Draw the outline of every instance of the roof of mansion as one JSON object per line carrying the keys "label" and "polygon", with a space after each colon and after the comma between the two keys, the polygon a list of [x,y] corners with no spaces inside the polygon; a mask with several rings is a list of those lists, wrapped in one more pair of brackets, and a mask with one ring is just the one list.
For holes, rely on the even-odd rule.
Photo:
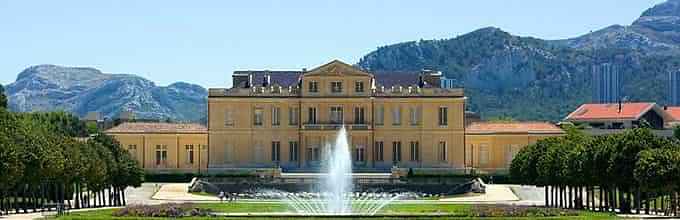
{"label": "roof of mansion", "polygon": [[[235,74],[251,75],[253,85],[264,85],[266,76],[270,76],[270,83],[273,85],[278,85],[283,87],[296,86],[304,72],[302,71],[292,71],[270,70],[245,70],[243,71],[234,71]],[[388,88],[395,86],[403,86],[405,87],[418,85],[420,72],[416,71],[380,71],[372,73],[378,87],[382,86]],[[238,85],[233,86],[239,88],[244,88],[246,85],[242,83]]]}
{"label": "roof of mansion", "polygon": [[653,110],[662,115],[666,114],[654,103],[648,103],[625,103],[617,104],[619,103],[596,104],[584,104],[568,115],[565,119],[568,121],[575,121],[620,120],[637,120],[649,111]]}
{"label": "roof of mansion", "polygon": [[235,84],[230,88],[213,88],[209,89],[209,97],[257,96],[274,97],[292,97],[300,95],[300,86],[304,87],[301,83],[304,77],[330,76],[335,77],[343,75],[350,76],[364,76],[372,79],[367,86],[371,95],[378,96],[428,96],[451,97],[464,97],[463,89],[439,88],[439,78],[442,73],[428,70],[418,71],[378,71],[372,72],[342,62],[337,60],[332,61],[308,71],[305,69],[299,71],[293,70],[242,70],[233,72],[233,77],[238,77],[240,80],[233,80]]}
{"label": "roof of mansion", "polygon": [[198,124],[192,124],[170,123],[146,123],[126,122],[121,124],[110,129],[106,130],[106,133],[167,133],[175,133],[196,134],[207,133],[207,129],[205,126]]}
{"label": "roof of mansion", "polygon": [[466,127],[466,134],[497,134],[501,133],[522,134],[564,134],[565,132],[560,128],[553,124],[546,122],[474,122]]}

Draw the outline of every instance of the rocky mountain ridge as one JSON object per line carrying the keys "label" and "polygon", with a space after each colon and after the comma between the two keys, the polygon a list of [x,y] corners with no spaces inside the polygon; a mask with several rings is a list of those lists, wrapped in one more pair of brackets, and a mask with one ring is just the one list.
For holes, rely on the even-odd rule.
{"label": "rocky mountain ridge", "polygon": [[480,112],[484,118],[509,117],[524,120],[543,120],[558,121],[579,105],[591,101],[591,66],[603,63],[614,63],[620,66],[624,78],[623,99],[634,101],[653,101],[663,105],[666,101],[667,81],[666,76],[668,71],[680,68],[680,14],[680,0],[669,0],[646,11],[631,26],[615,25],[571,39],[559,40],[545,40],[536,38],[514,36],[498,28],[484,28],[450,39],[413,41],[384,46],[364,56],[356,65],[363,68],[376,71],[406,69],[410,70],[435,69],[442,71],[446,77],[454,80],[457,86],[466,88],[469,110]]}
{"label": "rocky mountain ridge", "polygon": [[114,118],[122,111],[133,111],[138,118],[155,119],[169,119],[181,121],[197,121],[204,117],[206,105],[207,90],[199,86],[185,83],[175,83],[166,87],[156,86],[154,82],[132,74],[107,74],[93,68],[71,67],[66,67],[54,65],[38,65],[27,68],[19,74],[15,82],[7,86],[7,91],[10,109],[17,111],[43,111],[62,110],[72,112],[79,116],[83,116],[92,111],[101,112],[105,117]]}

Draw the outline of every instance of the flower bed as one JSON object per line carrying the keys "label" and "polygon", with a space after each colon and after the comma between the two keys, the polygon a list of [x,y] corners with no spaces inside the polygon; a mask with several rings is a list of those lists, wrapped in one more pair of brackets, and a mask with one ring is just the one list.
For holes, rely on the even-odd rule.
{"label": "flower bed", "polygon": [[579,211],[554,208],[533,207],[527,206],[499,205],[473,205],[471,214],[475,217],[544,217],[567,216],[579,216]]}
{"label": "flower bed", "polygon": [[211,210],[209,209],[204,209],[196,207],[192,204],[163,204],[159,205],[134,205],[123,208],[115,211],[112,215],[118,217],[185,217],[206,216],[210,216]]}

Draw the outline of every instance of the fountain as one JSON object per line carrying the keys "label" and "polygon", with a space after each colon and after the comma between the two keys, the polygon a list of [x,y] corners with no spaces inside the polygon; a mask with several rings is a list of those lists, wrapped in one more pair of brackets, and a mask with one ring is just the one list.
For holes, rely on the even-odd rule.
{"label": "fountain", "polygon": [[319,189],[322,191],[318,193],[296,193],[272,192],[285,199],[288,205],[294,209],[296,213],[303,215],[374,215],[388,204],[395,200],[399,199],[402,195],[394,193],[353,193],[352,168],[352,161],[345,127],[342,126],[333,145],[327,145],[325,159],[327,172],[320,184]]}

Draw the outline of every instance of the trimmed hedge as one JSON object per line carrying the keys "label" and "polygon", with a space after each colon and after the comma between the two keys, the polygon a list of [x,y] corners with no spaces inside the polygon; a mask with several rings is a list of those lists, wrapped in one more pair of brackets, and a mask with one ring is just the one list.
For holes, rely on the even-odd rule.
{"label": "trimmed hedge", "polygon": [[161,183],[182,182],[190,182],[194,177],[201,178],[211,178],[232,177],[253,177],[256,175],[250,174],[241,173],[227,174],[208,174],[186,173],[145,173],[145,182],[157,182]]}

